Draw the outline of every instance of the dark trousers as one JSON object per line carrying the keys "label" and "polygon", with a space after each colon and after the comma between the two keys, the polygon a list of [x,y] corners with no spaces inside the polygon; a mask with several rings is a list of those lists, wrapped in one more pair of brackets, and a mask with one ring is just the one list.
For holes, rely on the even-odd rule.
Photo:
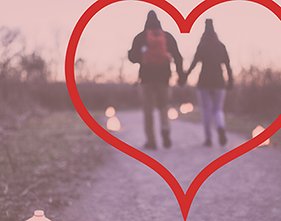
{"label": "dark trousers", "polygon": [[162,132],[164,130],[170,130],[170,124],[167,113],[168,111],[168,85],[163,83],[146,83],[142,84],[142,95],[143,107],[144,117],[145,133],[147,138],[147,142],[151,143],[155,143],[154,127],[153,120],[153,111],[155,106],[155,104],[158,109],[160,114],[161,128]]}

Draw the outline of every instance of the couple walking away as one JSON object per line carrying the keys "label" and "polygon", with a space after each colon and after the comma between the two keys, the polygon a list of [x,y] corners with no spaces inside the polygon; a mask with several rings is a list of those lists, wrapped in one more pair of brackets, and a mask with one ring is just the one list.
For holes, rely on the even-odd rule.
{"label": "couple walking away", "polygon": [[[225,122],[223,109],[226,93],[226,88],[231,89],[233,85],[233,80],[231,67],[227,51],[224,45],[219,40],[213,26],[213,21],[210,19],[206,19],[205,30],[202,36],[193,60],[187,72],[183,72],[183,59],[179,51],[176,40],[170,33],[163,30],[155,12],[152,9],[148,14],[144,30],[134,38],[131,50],[128,53],[128,57],[131,62],[140,64],[139,77],[141,81],[145,132],[147,140],[144,147],[151,149],[156,149],[156,145],[153,124],[153,110],[155,101],[159,110],[161,123],[161,132],[164,147],[168,148],[172,145],[170,137],[170,124],[167,113],[168,111],[168,88],[171,75],[170,63],[173,58],[179,78],[178,83],[181,87],[185,84],[189,75],[198,62],[202,62],[202,67],[197,85],[197,90],[199,102],[201,107],[205,138],[204,145],[208,146],[212,146],[211,125],[211,119],[214,116],[220,144],[224,146],[227,142],[225,131]],[[228,75],[228,83],[226,86],[222,71],[221,64],[225,64]]]}

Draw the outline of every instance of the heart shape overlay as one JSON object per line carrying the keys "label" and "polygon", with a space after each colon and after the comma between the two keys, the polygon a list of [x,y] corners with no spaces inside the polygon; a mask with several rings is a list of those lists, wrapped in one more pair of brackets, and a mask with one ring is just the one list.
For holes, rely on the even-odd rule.
{"label": "heart shape overlay", "polygon": [[[75,80],[74,71],[74,67],[75,55],[81,35],[86,26],[93,16],[102,9],[114,3],[127,1],[129,0],[98,0],[87,9],[80,18],[75,26],[70,38],[66,53],[65,64],[65,74],[67,87],[72,101],[77,111],[80,116],[90,129],[106,142],[122,152],[139,161],[151,168],[165,180],[175,195],[179,204],[182,214],[184,220],[186,220],[193,200],[198,190],[210,175],[220,168],[237,158],[252,150],[265,141],[278,131],[281,126],[281,115],[267,128],[257,136],[216,159],[208,165],[198,174],[189,187],[186,193],[185,193],[176,179],[164,166],[154,159],[144,153],[125,143],[106,131],[103,127],[98,124],[87,110],[82,101],[79,95]],[[236,0],[205,0],[195,7],[185,19],[179,11],[171,4],[164,0],[133,0],[149,3],[160,8],[172,17],[178,26],[181,33],[189,33],[196,19],[207,10],[216,5],[226,2],[234,1]],[[281,7],[271,0],[242,0],[257,3],[273,12],[281,21]]]}

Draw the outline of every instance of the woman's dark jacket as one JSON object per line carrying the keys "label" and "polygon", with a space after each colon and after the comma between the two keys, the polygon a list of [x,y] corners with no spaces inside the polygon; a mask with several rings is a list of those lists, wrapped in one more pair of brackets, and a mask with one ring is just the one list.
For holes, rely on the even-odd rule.
{"label": "woman's dark jacket", "polygon": [[198,45],[197,50],[192,63],[189,69],[190,71],[196,66],[197,62],[202,62],[202,66],[197,86],[200,88],[225,88],[225,81],[223,77],[222,64],[225,64],[229,80],[228,80],[231,85],[233,80],[232,75],[232,71],[230,66],[230,62],[229,57],[225,45],[219,41],[217,41],[212,43],[208,42],[202,42]]}

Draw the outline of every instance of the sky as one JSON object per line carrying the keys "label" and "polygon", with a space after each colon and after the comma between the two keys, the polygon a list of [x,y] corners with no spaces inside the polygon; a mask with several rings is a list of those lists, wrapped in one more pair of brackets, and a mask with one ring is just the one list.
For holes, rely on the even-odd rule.
{"label": "sky", "polygon": [[[214,26],[219,38],[225,45],[228,51],[234,75],[238,75],[242,68],[248,69],[252,64],[262,69],[270,67],[274,70],[281,70],[281,22],[272,12],[262,6],[255,3],[240,1],[222,3],[210,9],[201,15],[193,26],[190,34],[181,34],[177,26],[171,17],[162,10],[147,3],[132,1],[119,2],[104,8],[93,17],[86,27],[81,37],[76,54],[76,59],[82,58],[85,62],[84,67],[80,74],[87,75],[91,78],[101,76],[100,80],[105,79],[116,79],[121,74],[129,82],[137,81],[139,65],[128,62],[127,52],[131,47],[133,39],[137,34],[143,30],[148,11],[153,9],[157,14],[163,29],[171,33],[177,41],[179,49],[184,59],[184,69],[188,70],[201,36],[203,32],[206,18],[212,18]],[[96,1],[90,0],[47,0],[0,0],[1,5],[0,10],[0,27],[6,26],[12,29],[19,29],[26,38],[27,50],[31,52],[35,50],[47,61],[55,60],[58,65],[52,68],[56,80],[64,80],[64,60],[69,38],[75,25],[80,17],[89,6]],[[168,0],[186,17],[191,10],[202,1],[196,0]],[[200,65],[192,73],[191,84],[197,81]],[[281,0],[274,1],[281,6]]]}

